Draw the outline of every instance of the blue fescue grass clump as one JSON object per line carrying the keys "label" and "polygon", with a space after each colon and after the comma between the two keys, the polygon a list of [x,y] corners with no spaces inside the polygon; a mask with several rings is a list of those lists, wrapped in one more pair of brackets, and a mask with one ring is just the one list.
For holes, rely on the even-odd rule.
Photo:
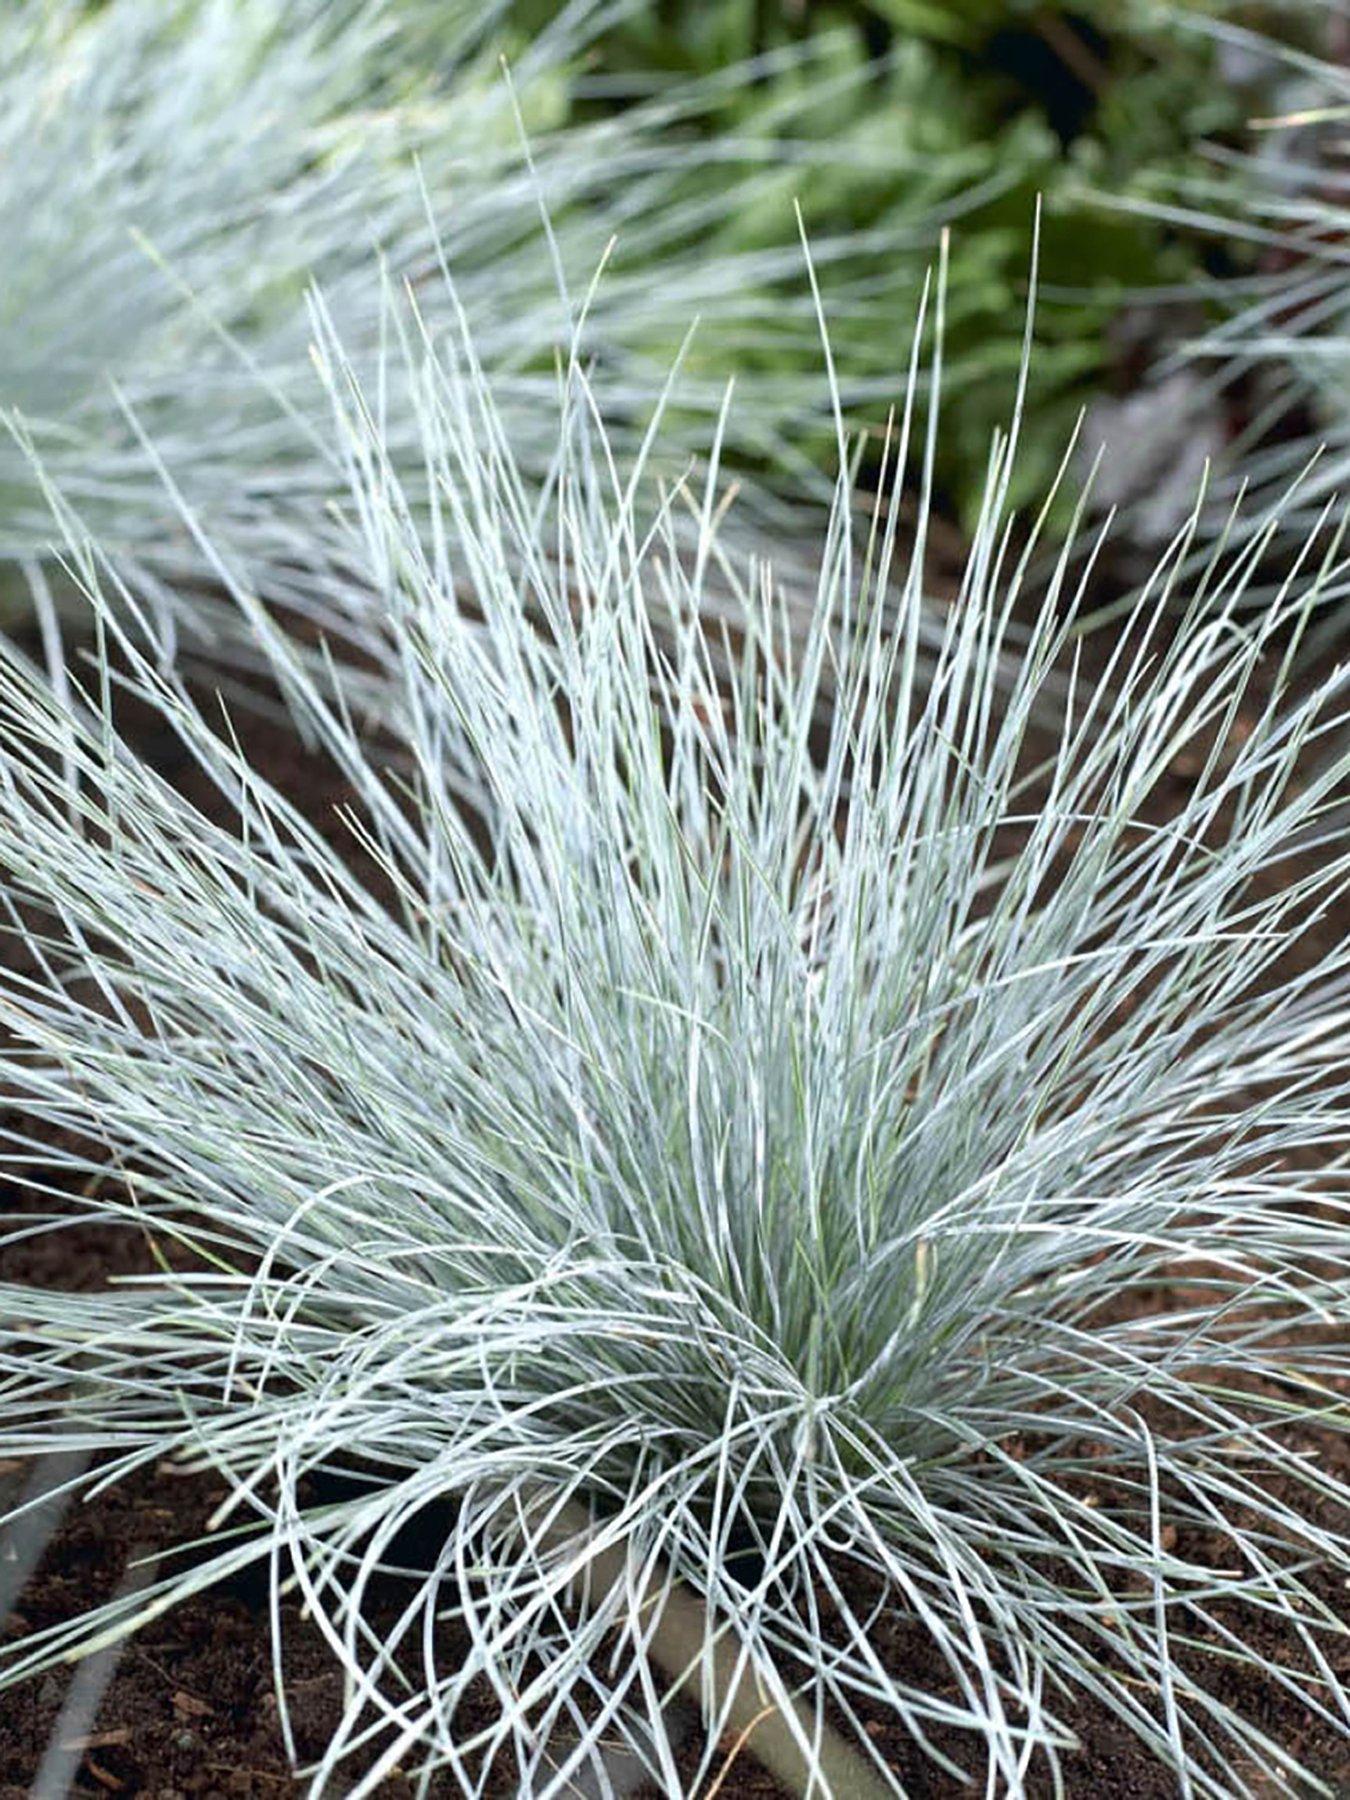
{"label": "blue fescue grass clump", "polygon": [[[39,1196],[106,1165],[124,1173],[84,1202],[95,1216],[200,1252],[194,1266],[79,1296],[1,1288],[0,1451],[94,1448],[99,1481],[175,1456],[217,1472],[234,1536],[144,1592],[4,1648],[11,1683],[256,1559],[308,1608],[349,1677],[346,1714],[311,1777],[317,1794],[357,1748],[380,1747],[355,1796],[396,1766],[553,1795],[623,1741],[670,1795],[710,1778],[749,1687],[809,1772],[832,1757],[825,1710],[894,1792],[863,1715],[892,1719],[934,1759],[1014,1795],[1060,1761],[1084,1698],[1116,1715],[1197,1796],[1252,1795],[1297,1757],[1209,1688],[1197,1644],[1244,1663],[1243,1604],[1287,1628],[1290,1660],[1267,1676],[1343,1729],[1350,1717],[1316,1569],[1350,1576],[1350,1540],[1317,1504],[1350,1496],[1307,1443],[1346,1428],[1350,946],[1311,936],[1346,902],[1350,844],[1332,809],[1350,762],[1318,759],[1331,689],[1287,691],[1298,635],[1337,566],[1307,559],[1254,621],[1240,606],[1262,545],[1218,552],[1198,578],[1186,536],[1172,546],[1096,680],[1071,670],[1052,742],[1032,734],[1092,567],[1064,553],[1035,590],[1036,552],[1005,516],[1017,432],[994,446],[986,504],[942,644],[920,680],[925,501],[936,424],[904,402],[874,530],[858,534],[841,485],[804,638],[766,568],[723,553],[716,439],[705,482],[649,505],[641,461],[611,453],[580,367],[564,383],[549,504],[542,508],[467,340],[418,350],[411,381],[426,478],[414,494],[331,338],[321,348],[350,476],[351,557],[381,601],[399,740],[373,751],[327,684],[242,585],[236,594],[303,724],[350,785],[350,855],[333,846],[191,699],[110,562],[63,509],[68,559],[97,620],[102,653],[64,701],[10,653],[0,675],[0,862],[29,971],[6,976],[0,1014],[17,1042],[5,1080],[29,1121],[11,1139]],[[204,817],[118,735],[122,688],[153,709],[211,780],[227,820]],[[407,1523],[447,1500],[441,1539],[391,1631],[366,1631],[362,1603]],[[677,1767],[667,1693],[687,1672],[708,1726],[696,1770]],[[878,1628],[898,1617],[927,1638],[941,1681],[882,1658]],[[711,582],[738,601],[734,644],[707,622]],[[999,686],[1014,614],[1032,620],[1012,688]],[[459,1702],[486,1680],[496,1716],[469,1729]],[[1183,752],[1198,770],[1170,811],[1156,803]],[[464,1658],[437,1659],[437,1620],[468,1632]],[[362,1481],[316,1497],[305,1477],[345,1469]],[[914,462],[920,523],[900,524]]]}

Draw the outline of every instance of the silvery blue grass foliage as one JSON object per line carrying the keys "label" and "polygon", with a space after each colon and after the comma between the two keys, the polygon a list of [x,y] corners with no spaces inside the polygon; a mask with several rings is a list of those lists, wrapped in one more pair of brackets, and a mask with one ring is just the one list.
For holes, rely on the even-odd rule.
{"label": "silvery blue grass foliage", "polygon": [[[62,0],[19,0],[0,16],[0,230],[6,261],[0,304],[0,409],[19,417],[50,471],[142,589],[209,636],[211,621],[196,542],[179,524],[140,434],[151,438],[214,535],[266,590],[303,608],[310,592],[287,578],[297,557],[312,565],[342,478],[330,463],[323,398],[312,378],[305,287],[315,278],[375,396],[386,313],[376,245],[396,286],[412,282],[435,310],[445,258],[509,410],[523,467],[548,462],[549,433],[530,435],[579,326],[587,287],[613,239],[610,276],[585,309],[584,355],[604,365],[615,433],[648,414],[672,355],[697,314],[712,363],[816,338],[796,240],[737,252],[718,248],[718,235],[800,164],[818,175],[837,153],[797,128],[788,108],[761,133],[701,141],[692,128],[743,70],[572,126],[559,126],[567,80],[615,9],[596,0],[574,0],[533,40],[514,47],[500,5],[462,0],[114,0],[94,10]],[[7,436],[0,454],[0,562],[26,573],[45,613],[47,511],[21,451]],[[758,458],[789,457],[792,416],[818,407],[819,386],[781,374],[746,410],[742,447]],[[840,305],[854,281],[902,248],[907,229],[897,208],[893,224],[860,246],[823,223],[815,254],[838,272]],[[929,231],[932,209],[955,204],[969,169],[930,166],[911,150],[896,152],[892,173],[911,173],[915,234]],[[383,393],[386,444],[413,460],[421,447],[400,428],[410,409]],[[721,379],[682,386],[684,419],[715,415]],[[519,50],[508,78],[497,64],[502,43]]]}
{"label": "silvery blue grass foliage", "polygon": [[[105,650],[64,701],[13,653],[0,669],[0,867],[28,962],[4,978],[10,1170],[39,1196],[86,1188],[92,1216],[201,1253],[192,1266],[81,1295],[0,1288],[0,1452],[94,1449],[99,1483],[176,1456],[222,1479],[221,1534],[142,1593],[3,1647],[4,1680],[16,1682],[256,1560],[307,1606],[349,1677],[347,1709],[311,1779],[362,1796],[394,1765],[554,1795],[624,1741],[672,1796],[712,1778],[728,1707],[707,1689],[707,1750],[676,1767],[663,1624],[692,1595],[702,1627],[816,1760],[818,1722],[888,1717],[934,1758],[1014,1795],[1061,1758],[1084,1697],[1110,1710],[1198,1796],[1256,1795],[1296,1757],[1207,1686],[1212,1661],[1248,1661],[1243,1619],[1279,1621],[1290,1656],[1262,1676],[1341,1729],[1350,1717],[1318,1571],[1350,1576],[1350,1540],[1329,1519],[1350,1494],[1318,1456],[1319,1433],[1343,1432],[1350,1343],[1350,947],[1287,954],[1346,903],[1350,842],[1328,820],[1348,762],[1301,764],[1327,726],[1326,692],[1288,693],[1288,661],[1334,562],[1304,559],[1278,602],[1252,619],[1240,604],[1261,544],[1216,553],[1171,629],[1191,546],[1180,538],[1114,642],[1104,680],[1073,679],[1053,743],[1037,748],[1030,721],[1092,571],[1065,551],[1042,592],[1003,506],[1017,432],[994,446],[987,503],[929,680],[916,679],[932,417],[902,406],[874,532],[857,537],[840,486],[806,638],[791,629],[770,568],[723,559],[742,609],[730,678],[702,603],[722,551],[716,443],[705,485],[644,510],[641,460],[610,452],[582,370],[564,383],[551,504],[542,510],[468,339],[420,350],[413,392],[427,475],[413,494],[332,340],[320,357],[347,437],[350,528],[380,593],[403,741],[376,756],[327,685],[242,586],[237,596],[309,730],[350,784],[349,843],[333,847],[164,665],[151,617],[66,509],[67,557],[91,604]],[[442,1540],[387,1633],[366,1630],[362,1604],[403,1526],[446,1501]],[[206,818],[118,735],[123,686],[179,737],[220,795]],[[1010,693],[993,676],[1015,610],[1034,618]],[[881,1652],[894,1620],[927,1638],[934,1671]],[[1171,813],[1154,803],[1184,753],[1198,769]],[[489,1685],[490,1723],[463,1724],[469,1684]],[[437,1621],[461,1628],[468,1648],[438,1657]],[[306,1477],[347,1470],[355,1483],[317,1494]],[[901,527],[900,494],[914,482],[920,523]],[[344,1758],[379,1746],[368,1774],[346,1777]]]}
{"label": "silvery blue grass foliage", "polygon": [[[1259,371],[1254,406],[1217,489],[1222,497],[1246,486],[1273,501],[1315,462],[1301,488],[1303,516],[1310,516],[1327,496],[1343,493],[1350,466],[1350,301],[1347,283],[1347,234],[1350,230],[1350,164],[1346,157],[1346,133],[1350,118],[1350,79],[1343,56],[1350,19],[1340,1],[1298,0],[1281,14],[1284,26],[1299,27],[1303,45],[1262,36],[1230,21],[1188,21],[1217,37],[1224,67],[1264,66],[1273,73],[1266,117],[1254,120],[1245,149],[1209,147],[1170,205],[1148,209],[1171,216],[1186,229],[1212,233],[1244,248],[1258,266],[1252,275],[1230,286],[1221,322],[1181,345],[1174,363],[1198,365],[1216,392]],[[1310,54],[1309,44],[1322,45],[1328,55]]]}

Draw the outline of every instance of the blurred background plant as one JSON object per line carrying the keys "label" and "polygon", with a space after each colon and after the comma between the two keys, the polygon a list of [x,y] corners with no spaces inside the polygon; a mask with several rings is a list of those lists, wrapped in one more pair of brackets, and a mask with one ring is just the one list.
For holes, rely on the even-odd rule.
{"label": "blurred background plant", "polygon": [[[1138,570],[1178,525],[1200,480],[1206,483],[1201,536],[1257,530],[1277,506],[1309,529],[1341,530],[1350,460],[1350,10],[1345,0],[1292,0],[1262,13],[1255,28],[1252,9],[1178,14],[1174,28],[1209,47],[1222,80],[1262,98],[1235,139],[1211,138],[1131,193],[1099,187],[1093,199],[1109,212],[1178,233],[1202,251],[1204,271],[1165,299],[1145,334],[1150,356],[1127,393],[1095,399],[1089,411],[1085,448],[1110,447],[1098,484],[1098,500],[1122,507]],[[1330,590],[1305,652],[1314,663],[1343,642],[1350,617],[1343,585]],[[1252,586],[1250,605],[1265,607],[1289,571],[1276,557]],[[1118,600],[1086,624],[1121,614]]]}
{"label": "blurred background plant", "polygon": [[[1079,477],[1103,450],[1094,501],[1123,511],[1101,608],[1108,617],[1187,514],[1209,463],[1216,521],[1244,479],[1281,488],[1324,430],[1339,444],[1308,496],[1335,490],[1350,455],[1350,394],[1328,383],[1347,191],[1327,172],[1340,70],[1323,61],[1344,6],[1214,0],[1177,11],[1143,0],[938,5],[936,0],[715,0],[571,0],[340,0],[20,0],[0,22],[0,223],[9,262],[0,308],[0,410],[22,416],[26,442],[0,442],[0,613],[47,600],[47,506],[32,477],[32,451],[176,632],[236,666],[250,654],[212,558],[335,637],[365,643],[364,588],[336,613],[305,572],[343,543],[330,518],[348,474],[310,358],[312,277],[367,389],[378,396],[391,455],[416,460],[418,434],[388,333],[388,289],[409,282],[429,310],[432,338],[450,322],[442,258],[503,403],[520,411],[519,454],[573,347],[603,378],[609,432],[631,446],[663,403],[661,477],[696,462],[733,372],[740,390],[723,461],[743,478],[736,516],[807,596],[813,591],[811,499],[829,499],[837,436],[803,237],[811,246],[847,426],[863,434],[862,490],[874,485],[909,324],[944,228],[950,226],[944,418],[932,510],[957,570],[1022,342],[1035,215],[1042,214],[1036,360],[1011,501],[1024,508],[1052,491],[1051,538],[1069,525],[1078,483],[1053,480],[1080,413]],[[167,467],[200,531],[168,501]],[[546,486],[551,451],[541,440],[532,472]],[[1259,125],[1290,111],[1303,122],[1278,133]]]}
{"label": "blurred background plant", "polygon": [[[1291,45],[1318,41],[1317,9],[1206,0],[1205,14],[1279,31],[1284,53],[1193,28],[1195,18],[1143,1],[986,0],[721,0],[694,8],[671,0],[494,0],[342,0],[20,0],[0,21],[0,221],[8,256],[0,314],[0,407],[21,412],[44,460],[103,535],[171,582],[199,574],[199,553],[165,509],[158,474],[107,385],[111,374],[216,542],[276,583],[302,528],[311,539],[337,481],[309,368],[305,284],[316,275],[352,354],[367,375],[383,354],[385,308],[367,251],[378,241],[393,275],[432,289],[438,233],[486,361],[513,381],[526,420],[554,371],[598,262],[610,256],[581,340],[617,410],[610,429],[643,424],[690,323],[699,320],[664,436],[698,444],[733,369],[742,388],[730,458],[753,477],[764,508],[785,472],[796,495],[834,458],[834,434],[796,212],[813,248],[849,423],[881,433],[911,315],[941,227],[954,220],[939,510],[969,526],[1007,378],[1019,359],[1034,209],[1044,204],[1035,383],[1014,500],[1045,492],[1079,410],[1097,407],[1102,436],[1117,438],[1115,500],[1149,496],[1178,455],[1188,505],[1194,463],[1229,429],[1222,399],[1168,389],[1144,419],[1112,408],[1181,324],[1202,327],[1214,285],[1255,268],[1260,252],[1242,232],[1219,237],[1155,202],[1194,175],[1202,143],[1229,155],[1229,184],[1257,179],[1241,160],[1251,118],[1276,102]],[[0,450],[0,557],[21,562],[42,552],[47,511],[16,448]],[[1180,294],[1191,311],[1157,318],[1158,298]]]}
{"label": "blurred background plant", "polygon": [[[613,432],[645,424],[692,320],[701,316],[706,342],[679,393],[699,444],[743,351],[743,465],[790,462],[796,412],[818,418],[824,390],[818,321],[788,192],[801,188],[820,278],[846,316],[860,315],[880,268],[909,290],[943,220],[960,212],[976,158],[933,158],[920,140],[862,146],[813,129],[814,111],[861,91],[863,72],[848,66],[780,91],[771,115],[738,122],[727,98],[741,77],[680,84],[603,113],[581,103],[583,60],[615,15],[597,0],[562,7],[525,36],[498,6],[463,0],[111,0],[92,10],[71,0],[23,0],[0,15],[0,231],[7,267],[0,307],[0,405],[28,441],[0,441],[0,558],[41,600],[50,523],[26,453],[32,450],[141,587],[201,631],[211,614],[195,595],[219,573],[169,501],[158,464],[167,467],[201,529],[241,576],[303,609],[307,596],[287,576],[299,557],[313,565],[343,476],[327,400],[313,376],[305,292],[312,278],[379,405],[392,454],[420,457],[412,407],[389,390],[401,363],[388,355],[388,284],[412,286],[442,328],[461,306],[525,433],[571,353],[604,366]],[[892,196],[860,240],[827,198],[866,177]],[[892,381],[894,346],[879,312],[874,345],[848,398],[858,400],[881,368]],[[533,471],[543,481],[556,446],[540,443]],[[671,418],[672,470],[689,451]],[[435,275],[442,260],[454,274],[454,301]]]}
{"label": "blurred background plant", "polygon": [[1237,397],[1238,428],[1217,491],[1226,501],[1241,483],[1270,494],[1307,470],[1303,507],[1309,512],[1344,490],[1350,467],[1350,24],[1350,7],[1341,0],[1307,0],[1299,10],[1313,24],[1321,55],[1309,55],[1297,43],[1224,24],[1208,28],[1230,63],[1269,67],[1268,107],[1236,151],[1217,147],[1182,175],[1171,194],[1171,219],[1186,229],[1246,246],[1247,271],[1220,293],[1222,316],[1181,343],[1167,373],[1184,368],[1215,391]]}

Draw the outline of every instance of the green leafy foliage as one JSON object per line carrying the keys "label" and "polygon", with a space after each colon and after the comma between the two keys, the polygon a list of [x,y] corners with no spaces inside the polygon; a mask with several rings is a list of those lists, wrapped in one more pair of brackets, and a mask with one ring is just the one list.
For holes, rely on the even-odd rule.
{"label": "green leafy foliage", "polygon": [[[1100,185],[1119,197],[1151,191],[1194,159],[1203,139],[1235,140],[1256,101],[1255,91],[1216,74],[1215,44],[1154,4],[939,4],[921,0],[770,7],[744,0],[691,8],[654,1],[624,9],[587,60],[594,79],[576,90],[579,110],[649,89],[661,79],[713,78],[742,58],[764,59],[758,80],[733,82],[708,120],[711,130],[775,130],[775,109],[793,95],[793,125],[823,143],[856,147],[857,163],[823,172],[807,166],[785,170],[777,204],[729,213],[717,243],[730,252],[782,229],[792,202],[800,203],[810,234],[847,224],[860,232],[913,212],[914,198],[941,202],[908,168],[878,180],[868,156],[880,146],[905,145],[929,171],[959,170],[966,195],[953,264],[949,402],[939,481],[968,524],[976,514],[1003,383],[1018,362],[1031,218],[1043,200],[1045,260],[1054,288],[1041,310],[1034,416],[1017,475],[1023,502],[1045,489],[1072,421],[1087,398],[1122,379],[1123,352],[1111,326],[1140,292],[1197,278],[1202,247],[1160,218],[1101,210],[1086,195]],[[832,311],[832,331],[842,377],[875,375],[879,347],[902,335],[920,287],[924,257],[876,262],[866,302],[855,317]],[[798,372],[790,355],[769,338],[753,366],[789,380]],[[796,105],[843,67],[860,77],[815,106]],[[517,0],[509,15],[526,31],[553,14],[551,5]],[[863,404],[859,414],[879,426],[879,408]]]}

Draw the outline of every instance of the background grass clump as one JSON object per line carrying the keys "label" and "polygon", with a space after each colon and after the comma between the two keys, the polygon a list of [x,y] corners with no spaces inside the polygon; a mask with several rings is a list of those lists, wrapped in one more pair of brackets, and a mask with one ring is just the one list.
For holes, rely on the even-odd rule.
{"label": "background grass clump", "polygon": [[1350,19],[1333,7],[1319,43],[1323,55],[1309,55],[1281,40],[1234,32],[1234,47],[1251,58],[1264,57],[1279,71],[1267,111],[1236,154],[1201,161],[1179,176],[1173,190],[1177,217],[1201,233],[1246,243],[1253,267],[1224,292],[1223,316],[1183,344],[1180,354],[1193,356],[1220,387],[1246,387],[1255,396],[1225,472],[1228,494],[1242,481],[1271,493],[1300,472],[1306,475],[1304,506],[1310,510],[1343,490],[1350,467],[1350,312],[1345,275],[1346,239],[1350,229],[1350,172],[1346,152],[1346,130],[1350,117],[1350,81],[1343,61]]}
{"label": "background grass clump", "polygon": [[[1171,190],[1210,144],[1239,147],[1280,88],[1278,51],[1232,56],[1232,38],[1200,29],[1210,9],[1175,14],[1135,0],[1123,7],[719,4],[704,7],[502,4],[245,5],[242,0],[111,0],[99,7],[21,0],[3,19],[7,154],[0,203],[11,268],[0,313],[0,407],[21,413],[69,492],[146,573],[201,578],[194,544],[159,503],[163,486],[108,384],[115,381],[216,538],[277,588],[298,534],[314,540],[336,491],[321,420],[296,410],[308,390],[302,289],[319,277],[353,354],[373,375],[382,308],[372,244],[435,305],[440,253],[451,261],[485,361],[515,381],[524,429],[577,326],[598,260],[613,264],[586,317],[587,354],[605,367],[612,429],[643,424],[692,320],[678,415],[694,449],[733,369],[742,387],[734,459],[762,490],[802,491],[832,456],[832,428],[799,246],[799,208],[828,296],[837,372],[851,421],[881,439],[894,360],[942,226],[958,219],[949,307],[946,428],[936,475],[940,506],[968,526],[976,516],[1001,394],[1018,367],[1031,216],[1041,199],[1046,283],[1033,400],[1014,496],[1026,503],[1048,487],[1075,416],[1092,398],[1128,389],[1159,350],[1204,320],[1213,278],[1245,271],[1250,248],[1138,204]],[[42,553],[45,511],[18,455],[0,455],[0,557],[20,564]],[[1228,12],[1316,43],[1315,18],[1253,5]],[[1191,313],[1154,317],[1149,294],[1195,294]],[[556,260],[538,224],[541,203],[552,218]]]}

